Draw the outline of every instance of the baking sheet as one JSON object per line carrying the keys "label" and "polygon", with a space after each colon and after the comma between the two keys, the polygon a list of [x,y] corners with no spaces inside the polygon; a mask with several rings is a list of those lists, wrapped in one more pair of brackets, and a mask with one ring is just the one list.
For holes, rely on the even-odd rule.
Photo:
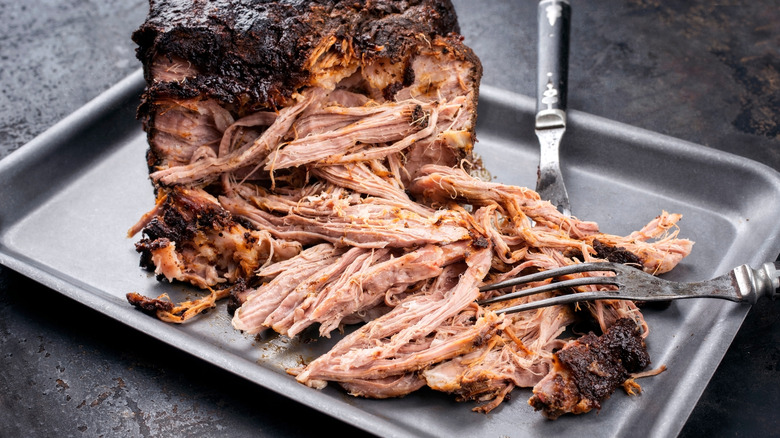
{"label": "baking sheet", "polygon": [[[678,434],[746,315],[748,307],[727,302],[702,300],[672,303],[667,309],[644,312],[652,331],[647,341],[654,367],[665,363],[669,370],[659,376],[642,381],[643,395],[630,398],[619,390],[599,412],[547,421],[527,405],[529,389],[515,389],[510,400],[488,415],[471,413],[472,403],[456,403],[451,396],[426,390],[395,400],[370,400],[351,398],[332,385],[321,392],[296,383],[283,369],[326,351],[337,339],[305,343],[275,335],[256,339],[233,330],[223,304],[206,315],[182,326],[163,323],[134,310],[123,297],[131,290],[152,297],[166,291],[176,299],[191,293],[185,286],[161,284],[138,266],[138,256],[125,231],[155,204],[145,165],[146,138],[134,116],[143,81],[140,70],[19,150],[0,162],[0,262],[105,314],[256,383],[375,434],[386,436],[488,436],[595,435],[670,436]],[[745,159],[572,110],[562,150],[563,169],[575,216],[598,222],[605,233],[626,234],[641,227],[663,210],[682,213],[681,236],[696,241],[692,255],[666,277],[677,280],[700,280],[715,276],[742,262],[756,266],[780,253],[780,223],[774,219],[780,208],[780,175],[767,167]],[[481,87],[477,151],[497,181],[534,187],[538,147],[533,132],[534,100],[490,87]]]}

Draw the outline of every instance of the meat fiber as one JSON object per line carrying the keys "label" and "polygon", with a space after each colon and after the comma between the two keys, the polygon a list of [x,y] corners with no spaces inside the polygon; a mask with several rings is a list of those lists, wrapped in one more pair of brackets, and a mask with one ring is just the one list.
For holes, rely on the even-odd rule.
{"label": "meat fiber", "polygon": [[[302,111],[308,110],[301,119],[301,134],[318,119],[329,118],[327,132],[318,134],[321,139],[338,137],[341,145],[354,148],[354,142],[374,144],[396,141],[411,131],[424,130],[433,115],[444,111],[439,124],[456,117],[458,126],[439,142],[464,141],[455,133],[465,130],[467,148],[471,144],[481,66],[475,55],[461,43],[455,13],[448,0],[352,2],[339,0],[254,2],[231,0],[151,0],[147,21],[133,34],[148,85],[139,112],[150,138],[149,169],[160,172],[183,164],[189,168],[155,175],[153,179],[167,185],[213,178],[241,166],[257,165],[272,166],[275,160],[265,160],[275,147]],[[301,146],[308,153],[320,153],[315,137],[285,153],[280,166]],[[462,158],[465,151],[450,151],[442,159]],[[407,118],[393,116],[406,110]],[[196,167],[193,158],[205,160]]]}
{"label": "meat fiber", "polygon": [[[138,113],[148,138],[147,168],[158,201],[128,232],[142,235],[136,246],[142,266],[156,273],[160,281],[187,283],[209,291],[205,296],[177,304],[164,295],[152,299],[131,292],[128,302],[165,321],[184,323],[229,296],[233,327],[251,336],[269,329],[291,338],[314,326],[322,337],[341,336],[329,352],[288,372],[302,383],[319,389],[333,381],[355,396],[382,398],[403,396],[424,386],[483,404],[474,409],[487,413],[501,404],[515,387],[533,387],[558,366],[555,351],[565,345],[561,335],[576,317],[572,308],[557,307],[501,317],[494,311],[519,301],[480,306],[480,285],[518,274],[600,259],[623,260],[655,273],[668,271],[690,252],[692,242],[676,237],[679,215],[663,213],[628,237],[602,233],[595,223],[564,216],[531,190],[476,178],[483,171],[473,151],[481,63],[462,40],[453,7],[448,0],[303,1],[151,0],[148,19],[133,35],[147,84]],[[605,331],[629,316],[648,334],[640,311],[631,301],[597,301],[583,306]],[[351,334],[341,337],[342,326],[361,323]]]}

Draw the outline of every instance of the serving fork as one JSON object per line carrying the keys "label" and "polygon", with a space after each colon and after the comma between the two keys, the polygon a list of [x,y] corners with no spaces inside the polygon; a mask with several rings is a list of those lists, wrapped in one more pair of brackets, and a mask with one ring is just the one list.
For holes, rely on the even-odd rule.
{"label": "serving fork", "polygon": [[[775,298],[780,287],[780,262],[766,263],[756,270],[747,265],[740,265],[725,274],[707,281],[693,282],[676,282],[663,279],[628,265],[606,262],[591,262],[574,264],[518,277],[481,287],[480,291],[485,292],[547,280],[553,280],[545,284],[520,290],[477,302],[484,305],[533,295],[554,290],[591,285],[612,286],[598,291],[572,293],[529,302],[515,306],[500,309],[495,313],[513,313],[556,305],[597,300],[663,301],[693,298],[716,298],[753,304],[762,296]],[[560,277],[576,274],[595,274],[573,278],[554,280]]]}
{"label": "serving fork", "polygon": [[571,209],[559,162],[559,147],[566,128],[566,116],[569,40],[571,8],[568,0],[541,0],[538,5],[538,52],[537,75],[537,101],[535,121],[535,132],[540,144],[540,158],[536,190],[542,199],[548,200],[566,216],[571,216]]}

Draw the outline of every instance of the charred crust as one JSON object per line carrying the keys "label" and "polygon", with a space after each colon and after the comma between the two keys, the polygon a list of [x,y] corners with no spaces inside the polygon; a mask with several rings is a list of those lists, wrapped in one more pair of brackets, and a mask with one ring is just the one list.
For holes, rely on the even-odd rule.
{"label": "charred crust", "polygon": [[500,386],[486,380],[481,379],[466,382],[462,382],[457,394],[457,401],[461,402],[483,398],[487,399],[491,398],[499,393],[501,389]]}
{"label": "charred crust", "polygon": [[415,73],[411,63],[407,63],[404,69],[403,74],[403,81],[402,85],[405,87],[412,85],[415,81]]}
{"label": "charred crust", "polygon": [[248,245],[252,245],[258,242],[258,237],[254,236],[248,231],[243,233],[244,242]]}
{"label": "charred crust", "polygon": [[[528,402],[535,410],[543,410],[545,416],[550,419],[556,419],[567,412],[565,405],[565,401],[570,397],[574,395],[579,395],[575,383],[570,379],[565,378],[560,374],[556,374],[553,378],[553,384],[550,386],[555,389],[549,393],[540,392],[536,393]],[[589,410],[593,407],[587,400],[584,407]]]}
{"label": "charred crust", "polygon": [[144,269],[148,271],[153,272],[156,268],[153,262],[152,258],[151,245],[154,241],[145,238],[136,243],[135,246],[136,251],[141,254],[139,265]]}
{"label": "charred crust", "polygon": [[[616,247],[610,246],[596,239],[593,239],[592,246],[595,252],[595,257],[614,263],[633,265],[641,265],[641,261],[638,256],[623,247]],[[579,248],[569,248],[564,251],[564,256],[568,258],[582,258],[583,254]]]}
{"label": "charred crust", "polygon": [[622,364],[629,373],[639,372],[650,364],[650,359],[646,349],[645,341],[641,337],[641,331],[634,321],[628,318],[624,318],[617,321],[602,338],[602,342],[609,349],[618,353]]}
{"label": "charred crust", "polygon": [[623,247],[615,247],[609,246],[601,242],[597,239],[594,239],[592,245],[598,258],[602,258],[614,263],[626,264],[641,265],[641,261],[638,256],[627,250]]}
{"label": "charred crust", "polygon": [[152,243],[145,245],[149,250],[159,248],[162,241],[179,243],[190,238],[194,235],[195,229],[194,225],[184,218],[180,211],[171,208],[167,205],[162,215],[153,218],[142,231],[145,237],[142,241],[148,241]]}
{"label": "charred crust", "polygon": [[640,371],[650,363],[649,356],[636,324],[628,318],[619,319],[602,337],[591,333],[580,338],[574,344],[563,349],[555,354],[561,366],[566,368],[571,375],[573,381],[581,395],[592,402],[595,408],[600,407],[600,403],[606,399],[629,377],[629,373]]}
{"label": "charred crust", "polygon": [[416,126],[420,129],[425,129],[428,125],[428,114],[424,111],[420,105],[416,105],[412,111],[411,118],[411,124]]}
{"label": "charred crust", "polygon": [[393,101],[397,92],[401,90],[404,86],[403,83],[395,82],[390,84],[382,90],[382,94],[385,99],[389,101]]}
{"label": "charred crust", "polygon": [[159,299],[152,299],[134,292],[126,293],[126,298],[129,303],[145,313],[154,315],[159,310],[170,312],[174,307],[172,302]]}
{"label": "charred crust", "polygon": [[191,226],[197,224],[199,228],[205,227],[218,228],[225,228],[233,223],[231,215],[218,204],[214,201],[197,196],[192,196],[188,190],[177,187],[171,191],[167,201],[166,215],[170,214],[176,218],[175,220],[179,225],[183,222]]}
{"label": "charred crust", "polygon": [[238,278],[235,284],[231,288],[227,304],[227,310],[230,315],[232,315],[240,308],[243,303],[243,300],[240,295],[247,290],[247,286],[245,280],[242,278]]}
{"label": "charred crust", "polygon": [[[167,247],[171,244],[171,240],[165,237],[158,237],[153,239],[145,238],[136,243],[135,246],[136,251],[141,254],[140,261],[140,266],[148,271],[153,272],[156,268],[152,258],[152,254],[156,250]],[[156,278],[160,281],[166,278],[162,275],[157,275]]]}
{"label": "charred crust", "polygon": [[249,230],[257,230],[257,228],[255,225],[245,218],[240,216],[234,216],[233,219],[235,223]]}
{"label": "charred crust", "polygon": [[[358,59],[388,58],[395,62],[404,61],[421,42],[460,31],[452,3],[447,0],[415,0],[400,2],[389,0],[360,1],[326,0],[311,2],[296,0],[280,0],[273,2],[248,2],[236,0],[151,0],[147,20],[131,35],[137,46],[136,55],[145,67],[145,78],[150,85],[143,99],[149,103],[163,96],[182,98],[205,95],[238,108],[240,113],[266,108],[278,108],[289,103],[289,98],[312,78],[307,63],[317,47],[328,38],[335,36],[347,41]],[[184,81],[156,82],[150,67],[158,56],[187,59],[200,72]],[[139,115],[147,114],[148,106],[139,107]]]}
{"label": "charred crust", "polygon": [[[141,253],[140,265],[147,270],[154,270],[155,266],[152,260],[152,254],[154,250],[163,248],[173,243],[178,247],[183,247],[184,243],[191,240],[197,233],[206,229],[221,230],[237,224],[229,213],[218,204],[208,199],[191,195],[186,189],[176,188],[169,191],[160,214],[152,218],[142,231],[144,237],[135,246],[137,252]],[[252,238],[256,242],[257,238],[248,233],[250,238],[244,237],[248,244]]]}

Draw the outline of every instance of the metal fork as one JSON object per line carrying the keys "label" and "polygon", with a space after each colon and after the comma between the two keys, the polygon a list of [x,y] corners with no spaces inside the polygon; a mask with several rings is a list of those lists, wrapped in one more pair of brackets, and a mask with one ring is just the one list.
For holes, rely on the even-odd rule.
{"label": "metal fork", "polygon": [[535,132],[540,144],[540,157],[536,191],[542,198],[550,201],[560,211],[567,216],[571,216],[571,209],[559,162],[559,147],[566,128],[566,120],[569,40],[571,8],[568,0],[541,0],[538,5],[538,47],[537,82],[537,113],[535,119]]}
{"label": "metal fork", "polygon": [[758,269],[754,269],[747,265],[738,266],[726,274],[707,281],[686,283],[671,281],[656,277],[641,270],[622,264],[602,262],[576,264],[535,273],[484,286],[478,289],[483,292],[545,280],[578,273],[611,272],[615,275],[587,276],[559,281],[554,281],[541,286],[524,289],[477,302],[480,306],[564,288],[591,285],[612,285],[617,289],[568,294],[540,300],[498,310],[496,313],[514,313],[548,306],[605,299],[615,300],[652,301],[662,301],[693,298],[716,298],[739,302],[755,303],[760,296],[775,297],[780,286],[780,262],[765,263]]}

